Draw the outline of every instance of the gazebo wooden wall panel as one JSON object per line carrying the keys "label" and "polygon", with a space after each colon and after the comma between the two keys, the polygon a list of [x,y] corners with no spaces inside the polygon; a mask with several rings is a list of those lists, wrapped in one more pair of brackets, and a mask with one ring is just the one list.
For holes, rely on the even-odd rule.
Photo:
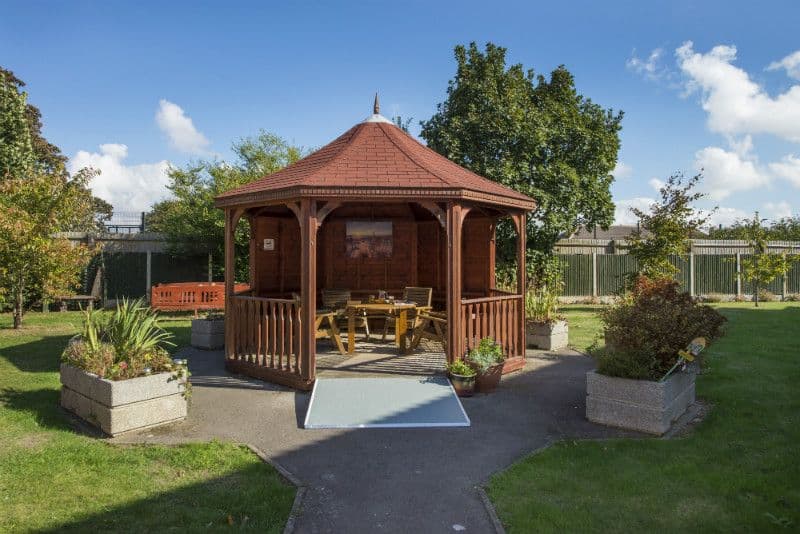
{"label": "gazebo wooden wall panel", "polygon": [[[296,218],[270,217],[256,217],[254,221],[255,253],[255,267],[254,292],[258,295],[274,295],[288,296],[293,292],[300,292],[300,229]],[[263,251],[263,241],[266,237],[275,239],[275,251]]]}
{"label": "gazebo wooden wall panel", "polygon": [[417,267],[417,285],[424,287],[432,287],[435,301],[443,303],[446,284],[446,236],[439,222],[432,219],[432,221],[421,221],[417,223]]}
{"label": "gazebo wooden wall panel", "polygon": [[463,272],[463,291],[464,295],[487,296],[487,290],[493,287],[490,275],[490,265],[493,261],[493,237],[492,220],[487,218],[468,218],[464,221],[463,230],[462,252]]}

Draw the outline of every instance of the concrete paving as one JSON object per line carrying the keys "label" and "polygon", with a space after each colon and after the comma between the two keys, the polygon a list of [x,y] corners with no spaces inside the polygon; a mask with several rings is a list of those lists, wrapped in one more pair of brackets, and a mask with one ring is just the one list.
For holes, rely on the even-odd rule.
{"label": "concrete paving", "polygon": [[291,472],[308,487],[296,526],[296,532],[349,533],[374,532],[491,532],[495,531],[476,488],[491,476],[532,451],[561,438],[597,438],[637,435],[589,423],[585,418],[585,373],[594,367],[590,358],[568,351],[557,354],[530,351],[524,370],[505,376],[498,391],[490,395],[481,395],[462,401],[473,425],[469,428],[309,430],[301,428],[310,395],[252,379],[230,376],[224,371],[222,351],[183,350],[180,357],[188,358],[194,387],[188,419],[182,423],[119,438],[113,441],[176,443],[216,438],[251,444]]}

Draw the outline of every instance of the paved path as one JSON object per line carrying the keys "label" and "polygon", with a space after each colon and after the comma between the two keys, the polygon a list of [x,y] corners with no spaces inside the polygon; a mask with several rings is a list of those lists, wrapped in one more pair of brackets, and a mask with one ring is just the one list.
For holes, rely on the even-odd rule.
{"label": "paved path", "polygon": [[524,370],[504,377],[500,388],[493,394],[463,400],[473,425],[468,428],[325,430],[305,430],[300,428],[310,396],[256,380],[232,377],[224,372],[222,352],[185,349],[180,355],[189,359],[194,390],[189,418],[183,423],[124,437],[124,441],[177,443],[215,438],[250,443],[296,475],[309,488],[297,525],[297,532],[361,533],[366,532],[452,532],[464,526],[466,532],[493,532],[492,526],[475,487],[525,454],[556,439],[574,437],[598,438],[630,434],[589,423],[585,418],[585,372],[594,366],[589,358],[572,352],[558,355],[530,354]]}

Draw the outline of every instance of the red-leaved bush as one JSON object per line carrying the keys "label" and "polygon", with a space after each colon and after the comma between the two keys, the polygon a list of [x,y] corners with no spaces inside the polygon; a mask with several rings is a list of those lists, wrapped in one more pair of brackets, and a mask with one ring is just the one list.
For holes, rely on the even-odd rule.
{"label": "red-leaved bush", "polygon": [[691,340],[697,337],[704,337],[709,343],[721,335],[725,318],[711,307],[696,303],[688,293],[680,291],[678,282],[669,278],[656,279],[640,276],[634,280],[631,290],[614,305],[601,312],[601,318],[604,325],[606,348],[598,356],[598,371],[603,374],[635,379],[659,380],[676,362],[679,350],[685,349]]}

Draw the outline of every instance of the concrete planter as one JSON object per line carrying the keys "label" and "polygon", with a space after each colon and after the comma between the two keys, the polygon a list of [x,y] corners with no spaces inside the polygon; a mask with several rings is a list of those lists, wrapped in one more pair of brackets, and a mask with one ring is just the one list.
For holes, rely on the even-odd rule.
{"label": "concrete planter", "polygon": [[673,422],[685,412],[695,401],[695,373],[691,371],[676,372],[663,382],[659,382],[611,377],[591,371],[587,373],[587,400],[586,415],[589,420],[598,423],[660,435],[668,431]]}
{"label": "concrete planter", "polygon": [[191,333],[191,345],[196,348],[210,350],[224,348],[224,319],[193,319]]}
{"label": "concrete planter", "polygon": [[546,350],[559,350],[568,346],[568,325],[566,321],[560,320],[550,323],[543,323],[531,321],[526,321],[526,341],[528,348],[536,348]]}
{"label": "concrete planter", "polygon": [[114,436],[127,432],[181,420],[187,416],[187,401],[184,395],[186,379],[174,379],[174,373],[167,372],[120,381],[111,381],[66,364],[62,364],[60,373],[62,386],[61,395],[61,406],[97,427],[107,434]]}

